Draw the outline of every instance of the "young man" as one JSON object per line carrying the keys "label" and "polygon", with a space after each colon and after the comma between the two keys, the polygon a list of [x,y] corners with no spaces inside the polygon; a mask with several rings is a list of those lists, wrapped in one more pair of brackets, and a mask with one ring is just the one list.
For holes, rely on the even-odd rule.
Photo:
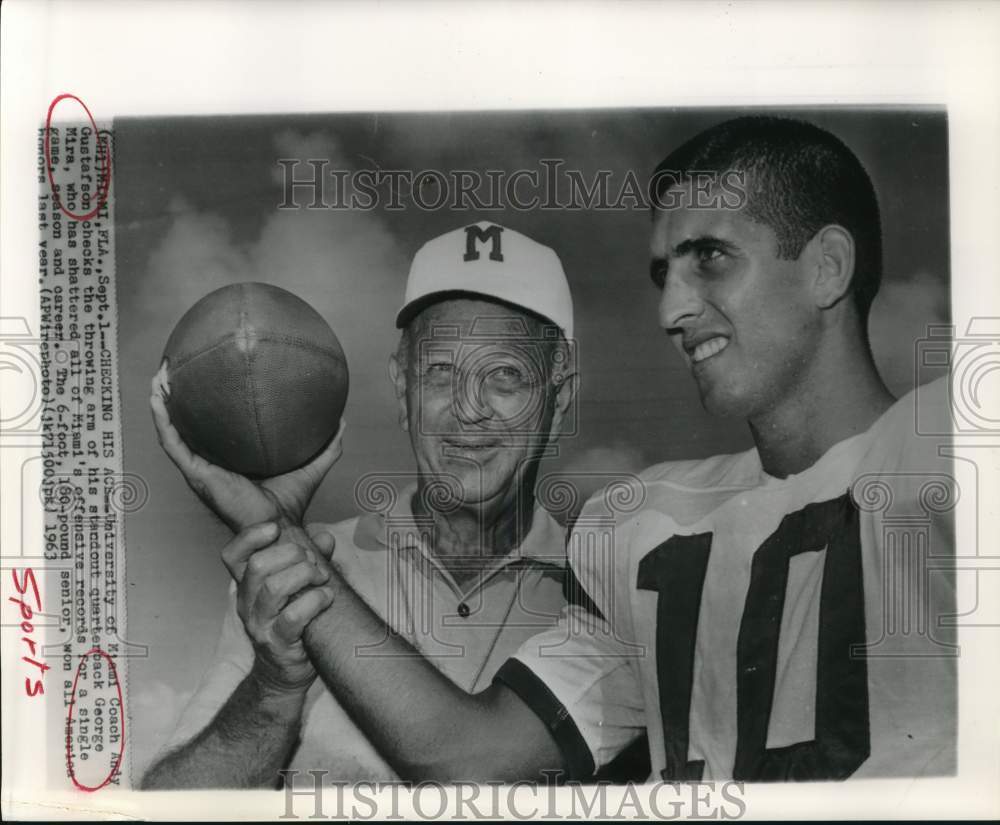
{"label": "young man", "polygon": [[[304,628],[303,643],[321,675],[400,774],[410,778],[517,779],[560,767],[570,778],[587,779],[645,732],[655,779],[821,780],[860,776],[917,776],[950,773],[955,768],[956,684],[953,633],[945,624],[954,607],[951,473],[939,440],[915,435],[916,407],[933,432],[947,432],[951,416],[943,381],[894,401],[877,374],[866,337],[867,314],[881,277],[880,221],[875,193],[863,166],[836,137],[809,124],[776,118],[739,118],[700,134],[665,159],[653,177],[652,277],[660,292],[660,322],[689,367],[708,413],[746,419],[756,446],[743,454],[653,466],[627,505],[602,495],[586,507],[570,538],[569,555],[578,579],[607,620],[596,626],[572,606],[564,624],[527,642],[486,691],[467,697],[420,661],[358,659],[353,647],[384,635],[383,625],[335,574],[333,604]],[[244,557],[269,543],[249,530],[236,540]]]}
{"label": "young man", "polygon": [[[463,692],[487,687],[499,667],[529,637],[555,623],[565,603],[565,531],[533,498],[539,461],[572,401],[576,378],[567,349],[572,332],[572,303],[565,275],[554,251],[498,225],[481,224],[450,232],[426,244],[414,258],[398,323],[403,335],[388,367],[417,466],[413,484],[394,473],[372,474],[359,484],[358,504],[370,512],[335,525],[311,525],[310,531],[326,554],[337,544],[333,564],[374,610]],[[145,775],[143,787],[274,787],[279,767],[306,770],[322,765],[331,781],[389,780],[395,775],[317,677],[299,639],[305,622],[330,603],[327,575],[308,559],[306,548],[281,541],[244,564],[229,546],[222,554],[236,581],[213,665],[184,714],[165,754]],[[153,411],[164,446],[197,490],[224,489],[231,505],[220,514],[237,530],[281,513],[298,520],[339,447],[333,446],[308,467],[258,486],[192,456],[169,423],[161,397],[170,388],[162,374],[154,383]],[[376,641],[361,653],[370,657],[382,655],[384,644]],[[473,367],[474,386],[453,380]]]}

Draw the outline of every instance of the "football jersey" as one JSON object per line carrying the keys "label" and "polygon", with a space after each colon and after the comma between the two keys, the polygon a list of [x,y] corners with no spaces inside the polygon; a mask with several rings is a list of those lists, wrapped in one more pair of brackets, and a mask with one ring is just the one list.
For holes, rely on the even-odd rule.
{"label": "football jersey", "polygon": [[654,466],[632,483],[610,487],[587,503],[571,534],[568,553],[575,575],[600,612],[599,619],[572,605],[558,627],[528,641],[497,675],[549,725],[573,778],[586,779],[646,733],[654,779],[771,781],[949,774],[955,772],[957,677],[954,621],[954,485],[946,440],[916,434],[917,403],[924,420],[939,419],[933,432],[949,432],[950,412],[945,379],[922,387],[895,403],[867,431],[837,444],[805,471],[779,480],[763,471],[757,451]]}

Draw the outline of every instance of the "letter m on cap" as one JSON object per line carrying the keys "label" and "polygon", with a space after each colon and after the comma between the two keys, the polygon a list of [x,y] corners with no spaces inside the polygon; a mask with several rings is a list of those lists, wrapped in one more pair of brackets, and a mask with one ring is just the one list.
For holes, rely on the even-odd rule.
{"label": "letter m on cap", "polygon": [[491,260],[502,262],[504,258],[501,250],[501,234],[504,228],[495,224],[483,229],[476,225],[465,227],[466,237],[466,247],[463,261],[468,262],[480,259],[480,253],[477,247],[477,243],[491,242],[491,250],[489,256]]}

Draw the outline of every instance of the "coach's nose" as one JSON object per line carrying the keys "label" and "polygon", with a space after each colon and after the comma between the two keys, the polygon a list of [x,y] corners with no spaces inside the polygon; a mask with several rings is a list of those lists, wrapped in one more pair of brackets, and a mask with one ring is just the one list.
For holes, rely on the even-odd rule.
{"label": "coach's nose", "polygon": [[704,309],[704,304],[700,291],[696,285],[696,277],[687,272],[687,268],[681,261],[677,261],[665,278],[658,307],[660,325],[669,332],[679,329],[687,322],[695,319],[701,315]]}
{"label": "coach's nose", "polygon": [[473,426],[480,425],[493,417],[494,413],[489,401],[488,394],[484,392],[483,376],[475,370],[458,370],[456,374],[456,378],[452,394],[452,413],[456,420],[463,426]]}

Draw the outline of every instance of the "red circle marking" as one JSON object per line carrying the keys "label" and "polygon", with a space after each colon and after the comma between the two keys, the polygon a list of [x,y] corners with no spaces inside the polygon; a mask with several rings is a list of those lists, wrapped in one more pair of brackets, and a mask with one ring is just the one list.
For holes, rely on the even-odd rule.
{"label": "red circle marking", "polygon": [[[71,219],[82,221],[96,216],[107,199],[109,191],[111,175],[111,161],[110,148],[106,136],[102,137],[99,133],[96,123],[89,109],[83,101],[75,95],[68,93],[63,93],[54,98],[48,109],[45,126],[44,151],[46,170],[52,194],[58,208]],[[104,159],[100,187],[98,193],[96,207],[84,214],[78,214],[71,212],[64,207],[56,190],[51,159],[50,139],[52,115],[58,103],[66,98],[76,101],[86,113],[93,127],[95,138],[99,146],[104,146]]]}
{"label": "red circle marking", "polygon": [[108,775],[100,784],[93,786],[84,785],[76,777],[72,753],[71,737],[67,734],[66,741],[66,749],[67,765],[72,782],[79,790],[87,792],[94,792],[108,785],[119,771],[124,756],[125,740],[125,720],[124,699],[121,685],[113,659],[106,653],[98,647],[94,647],[82,656],[76,670],[71,691],[67,719],[67,727],[71,729],[78,681],[84,661],[93,654],[101,655],[108,663],[110,668],[110,677],[114,679],[119,699],[119,707],[121,711],[121,742],[118,755]]}

